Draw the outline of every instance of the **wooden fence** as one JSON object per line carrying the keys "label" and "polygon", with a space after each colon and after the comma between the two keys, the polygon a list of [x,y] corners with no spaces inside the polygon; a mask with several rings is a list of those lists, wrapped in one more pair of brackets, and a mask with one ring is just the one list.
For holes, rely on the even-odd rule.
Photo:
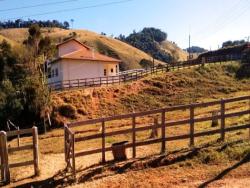
{"label": "wooden fence", "polygon": [[[52,91],[63,90],[78,88],[81,88],[96,87],[115,84],[119,84],[131,81],[135,81],[139,79],[143,78],[147,76],[159,73],[166,72],[173,70],[177,70],[183,68],[189,68],[193,66],[199,65],[203,65],[201,62],[197,61],[187,61],[189,62],[176,63],[164,65],[153,67],[147,70],[142,71],[142,70],[135,71],[127,74],[114,76],[106,77],[85,78],[83,79],[68,80],[49,83],[48,86]],[[210,63],[214,63],[216,62],[212,62]]]}
{"label": "wooden fence", "polygon": [[[88,155],[100,153],[102,154],[102,161],[105,162],[106,160],[106,152],[111,151],[113,147],[106,147],[106,138],[112,136],[122,135],[130,133],[132,134],[132,142],[127,144],[126,143],[126,148],[132,148],[133,159],[136,157],[136,147],[148,145],[157,143],[161,143],[161,152],[166,152],[166,142],[179,140],[186,139],[190,139],[190,146],[194,146],[196,137],[208,136],[209,135],[220,134],[221,140],[224,141],[225,139],[225,133],[228,132],[249,128],[249,137],[250,135],[250,122],[247,124],[239,126],[234,126],[226,127],[225,123],[227,118],[237,117],[244,115],[250,115],[250,96],[245,96],[241,97],[202,103],[198,103],[164,108],[145,112],[135,113],[91,120],[84,121],[67,124],[66,123],[64,127],[65,133],[65,158],[67,165],[75,176],[75,158]],[[76,127],[80,127],[84,128],[84,126],[98,124],[96,123],[101,123],[101,133],[94,134],[86,136],[76,137],[75,136],[76,133],[73,132],[72,128]],[[110,132],[106,132],[106,123],[115,120],[121,120],[123,119],[131,119],[131,128],[124,130],[114,131]],[[102,147],[90,150],[84,151],[75,151],[75,143],[91,140],[100,138]],[[161,119],[161,123],[148,126],[138,127],[136,125],[136,118],[151,115],[160,114]],[[195,117],[195,109],[205,107],[215,106],[216,105],[220,105],[220,113],[215,116],[203,117]],[[195,132],[195,123],[197,123],[209,121],[213,121],[215,119],[220,120],[220,127],[219,129],[200,132]],[[161,129],[161,137],[159,138],[136,142],[136,133],[153,129]],[[166,121],[166,116],[168,116],[168,112],[180,111],[181,110],[189,110],[189,118],[187,119],[169,122]],[[189,124],[189,134],[176,136],[172,136],[165,133],[169,130],[167,130],[169,127],[186,125],[184,124]],[[247,101],[246,106],[247,110],[240,111],[231,113],[226,113],[225,105],[234,102]],[[77,134],[82,132],[81,131],[77,131]],[[85,129],[82,133],[87,131]]]}
{"label": "wooden fence", "polygon": [[[38,132],[37,127],[34,127],[30,129],[24,129],[16,131],[10,131],[6,133],[7,132],[1,131],[0,134],[0,144],[1,168],[1,178],[2,182],[9,183],[10,183],[10,168],[22,167],[23,166],[34,165],[34,174],[37,175],[39,174],[39,164],[38,143]],[[10,164],[9,161],[9,155],[13,152],[23,151],[25,150],[29,150],[32,149],[33,151],[33,160],[19,163]],[[29,135],[27,134],[32,134],[32,143],[33,144],[16,147],[8,147],[8,137],[13,137],[19,135]]]}

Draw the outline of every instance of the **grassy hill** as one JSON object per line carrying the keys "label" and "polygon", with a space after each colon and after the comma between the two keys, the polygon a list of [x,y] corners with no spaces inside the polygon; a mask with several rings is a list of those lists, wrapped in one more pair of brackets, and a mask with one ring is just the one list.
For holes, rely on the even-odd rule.
{"label": "grassy hill", "polygon": [[160,44],[162,50],[163,50],[168,53],[173,55],[178,61],[183,61],[187,60],[188,53],[184,51],[180,48],[177,45],[177,44],[167,41],[165,41]]}
{"label": "grassy hill", "polygon": [[[43,34],[49,36],[57,43],[62,41],[66,37],[70,36],[74,31],[77,35],[77,39],[86,44],[94,48],[98,51],[105,54],[115,57],[119,58],[123,61],[122,68],[125,69],[129,69],[140,68],[139,62],[144,59],[152,60],[152,57],[142,51],[127,44],[118,40],[89,31],[85,30],[68,30],[56,28],[43,28],[42,30]],[[18,43],[22,43],[26,39],[28,35],[28,29],[22,28],[20,29],[12,29],[0,30],[0,34],[6,38],[14,41]],[[169,42],[166,42],[167,46],[163,42],[162,48],[169,52],[179,59],[184,60],[186,56],[184,52],[179,48],[175,45]],[[162,63],[164,62],[156,61],[156,64]]]}
{"label": "grassy hill", "polygon": [[[203,101],[230,97],[240,95],[249,94],[249,88],[250,80],[248,79],[240,80],[235,77],[235,72],[239,69],[240,65],[236,63],[235,64],[215,65],[209,65],[202,67],[191,69],[185,69],[174,72],[169,72],[151,76],[136,82],[120,85],[91,89],[64,92],[62,93],[57,93],[52,95],[52,100],[54,108],[54,118],[59,123],[63,121],[63,120],[72,121],[83,119],[89,119],[105,116],[110,116],[116,114],[122,114],[131,112],[134,110],[137,112],[155,109],[167,106],[191,103],[192,102]],[[61,107],[66,106],[74,111],[73,119],[67,118],[60,115],[59,110]]]}
{"label": "grassy hill", "polygon": [[4,39],[5,40],[10,44],[13,45],[11,46],[18,44],[16,42],[5,37],[1,35],[0,36],[0,41],[1,43]]}

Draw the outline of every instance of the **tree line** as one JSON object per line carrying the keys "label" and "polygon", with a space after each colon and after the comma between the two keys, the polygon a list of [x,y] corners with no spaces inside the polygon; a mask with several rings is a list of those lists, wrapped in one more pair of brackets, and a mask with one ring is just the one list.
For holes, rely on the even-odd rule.
{"label": "tree line", "polygon": [[248,43],[244,40],[238,40],[232,41],[231,40],[223,42],[222,47],[223,48],[237,46],[242,45]]}
{"label": "tree line", "polygon": [[28,28],[33,25],[36,24],[40,27],[56,27],[65,29],[69,29],[70,25],[69,22],[65,21],[64,22],[60,22],[57,20],[48,20],[44,21],[40,20],[31,20],[31,19],[24,21],[26,20],[19,19],[17,19],[13,21],[12,20],[4,21],[0,21],[0,29],[17,28]]}
{"label": "tree line", "polygon": [[122,34],[115,38],[129,44],[149,54],[154,58],[162,61],[168,63],[172,61],[173,57],[168,53],[161,49],[160,44],[162,42],[166,40],[168,35],[164,32],[159,29],[151,27],[152,28],[145,28],[141,31],[137,32],[135,31],[127,37]]}
{"label": "tree line", "polygon": [[51,42],[50,38],[42,35],[39,25],[30,25],[28,38],[25,40],[24,45],[16,46],[11,46],[7,41],[3,40],[0,44],[0,122],[1,130],[7,130],[6,124],[7,120],[10,120],[22,128],[34,126],[34,124],[39,127],[43,121],[43,119],[50,110],[50,96],[48,88],[46,86],[46,81],[43,69],[43,64],[44,56],[49,57],[54,55],[55,47]]}

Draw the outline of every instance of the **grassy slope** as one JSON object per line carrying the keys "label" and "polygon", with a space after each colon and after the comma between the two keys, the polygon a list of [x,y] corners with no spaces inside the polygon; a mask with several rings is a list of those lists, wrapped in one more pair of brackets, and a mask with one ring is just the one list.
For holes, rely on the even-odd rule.
{"label": "grassy slope", "polygon": [[179,61],[183,61],[187,60],[187,56],[188,56],[187,52],[184,51],[175,44],[172,43],[168,41],[165,41],[161,43],[161,48],[168,53],[173,54],[174,57]]}
{"label": "grassy slope", "polygon": [[1,43],[4,39],[5,40],[10,44],[13,46],[18,44],[16,42],[5,37],[1,35],[0,36],[0,41]]}
{"label": "grassy slope", "polygon": [[[109,163],[103,166],[99,165],[90,166],[99,162],[101,154],[91,155],[77,159],[77,183],[76,187],[118,187],[122,185],[129,187],[143,187],[150,185],[153,187],[170,187],[176,185],[190,187],[196,187],[202,183],[214,177],[226,168],[240,160],[249,152],[250,146],[248,141],[244,142],[234,142],[237,140],[248,138],[248,130],[241,130],[226,134],[227,143],[221,145],[218,141],[219,135],[215,135],[208,137],[204,137],[195,139],[195,145],[198,150],[188,149],[189,140],[184,140],[167,143],[168,154],[158,156],[160,145],[151,145],[137,148],[137,154],[138,158],[119,163]],[[201,68],[181,70],[177,72],[172,72],[146,78],[146,79],[129,84],[104,88],[71,91],[63,93],[54,94],[52,99],[55,107],[65,103],[73,105],[82,111],[89,113],[85,116],[78,114],[79,119],[90,118],[105,115],[109,115],[130,112],[133,104],[136,111],[146,110],[168,105],[172,105],[197,101],[203,101],[241,95],[250,95],[249,88],[250,80],[237,80],[234,76],[234,72],[238,69],[239,65],[235,64],[227,64],[225,65],[214,65]],[[39,135],[39,141],[41,165],[41,174],[36,180],[29,178],[33,173],[33,166],[23,168],[11,169],[12,177],[16,182],[11,186],[24,185],[29,188],[35,180],[37,186],[42,185],[47,188],[52,182],[55,187],[64,184],[68,187],[70,184],[62,173],[57,172],[65,168],[63,148],[63,128],[55,129],[44,135]],[[122,130],[131,128],[131,118],[124,121],[106,123],[107,131]],[[94,125],[75,128],[76,136],[95,134],[100,133],[99,125]],[[249,162],[241,168],[236,170],[229,176],[242,181],[249,176]],[[92,140],[81,142],[76,144],[76,150],[89,150],[100,146],[100,140]],[[189,131],[189,126],[181,126],[179,127],[167,128],[167,136],[173,136],[185,134]],[[16,152],[11,154],[10,160],[18,162],[28,159],[26,155],[32,157],[32,151],[28,151],[20,153]],[[183,111],[173,114],[167,114],[167,121],[184,119],[189,117],[188,111]],[[242,124],[250,121],[248,115],[241,118],[234,118],[226,122],[227,126]],[[127,134],[116,137],[111,137],[106,139],[106,145],[109,146],[113,143],[124,139],[131,140],[131,135]],[[245,102],[227,106],[227,113],[235,112],[247,104]],[[207,131],[211,129],[211,121],[203,124],[196,124],[195,131]],[[151,131],[145,131],[137,134],[138,141],[148,139]],[[206,116],[212,109],[204,108],[195,113],[198,115]],[[137,126],[144,125],[152,120],[148,119],[137,119]],[[22,145],[26,145],[31,141],[31,137],[26,137],[21,140]],[[107,160],[112,160],[111,152],[107,152]],[[9,145],[13,146],[16,145],[16,140],[12,140]],[[128,151],[128,156],[131,157],[131,151]],[[227,177],[224,183],[230,181]],[[233,182],[235,186],[240,184]],[[220,187],[221,183],[214,187]],[[76,133],[80,130],[83,133]],[[49,161],[53,161],[53,165]],[[61,117],[56,117],[60,120]]]}
{"label": "grassy slope", "polygon": [[[239,64],[216,65],[212,65],[191,69],[180,70],[175,72],[170,72],[152,76],[136,82],[122,85],[118,85],[111,87],[107,87],[91,89],[72,91],[61,93],[53,94],[52,98],[54,109],[63,104],[68,104],[78,109],[77,119],[82,119],[93,118],[110,115],[127,113],[133,111],[142,111],[159,108],[172,105],[184,104],[192,102],[219,99],[223,97],[227,98],[231,96],[239,95],[250,94],[249,88],[250,80],[239,80],[235,78],[234,72],[239,68]],[[61,120],[65,118],[62,118],[55,109],[55,115],[57,120]],[[76,119],[67,119],[74,122]]]}
{"label": "grassy slope", "polygon": [[[52,37],[55,41],[59,41],[68,36],[70,33],[75,32],[77,33],[77,38],[82,42],[88,45],[93,47],[97,50],[108,54],[112,54],[116,57],[117,55],[123,62],[123,67],[126,69],[140,68],[139,63],[142,59],[146,59],[153,60],[150,56],[142,51],[135,48],[127,44],[115,39],[109,37],[103,36],[93,32],[85,30],[67,30],[54,28],[52,29],[43,29],[43,33]],[[26,39],[28,34],[27,29],[21,29],[13,29],[1,30],[0,33],[2,35],[9,39],[13,40],[21,44],[25,38]],[[176,57],[178,56],[181,60],[187,56],[182,53],[186,53],[176,46],[169,43],[165,48],[167,52],[173,53]],[[163,62],[157,61],[155,63],[161,63]]]}

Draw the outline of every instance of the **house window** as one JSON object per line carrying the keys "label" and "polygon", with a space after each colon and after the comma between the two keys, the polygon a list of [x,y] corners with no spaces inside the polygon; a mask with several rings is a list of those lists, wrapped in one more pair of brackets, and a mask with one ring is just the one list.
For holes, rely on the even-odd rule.
{"label": "house window", "polygon": [[58,68],[56,68],[55,71],[55,76],[58,77]]}
{"label": "house window", "polygon": [[105,68],[104,70],[104,76],[108,75],[107,74],[107,72]]}
{"label": "house window", "polygon": [[47,73],[48,71],[48,78],[51,78],[51,68],[48,68]]}
{"label": "house window", "polygon": [[111,72],[112,74],[114,71],[112,67]]}
{"label": "house window", "polygon": [[118,65],[116,65],[116,73],[118,73]]}
{"label": "house window", "polygon": [[51,77],[53,78],[55,76],[55,72],[53,68],[52,70],[52,74]]}

